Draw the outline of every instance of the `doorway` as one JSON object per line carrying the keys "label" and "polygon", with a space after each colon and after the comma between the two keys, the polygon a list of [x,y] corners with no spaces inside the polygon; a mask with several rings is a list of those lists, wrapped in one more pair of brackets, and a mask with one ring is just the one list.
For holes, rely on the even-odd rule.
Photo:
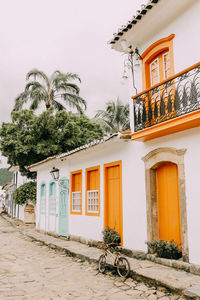
{"label": "doorway", "polygon": [[105,227],[109,227],[115,230],[120,234],[121,238],[121,244],[123,244],[123,236],[122,205],[122,172],[121,161],[110,163],[104,165],[104,193],[105,197],[104,198],[104,223]]}
{"label": "doorway", "polygon": [[182,241],[181,234],[181,229],[180,206],[179,196],[178,177],[178,169],[176,164],[168,162],[166,162],[157,167],[156,172],[157,197],[158,215],[158,223],[159,239],[162,239],[166,241],[174,240],[174,242],[180,246]]}
{"label": "doorway", "polygon": [[59,182],[59,235],[67,237],[68,235],[68,206],[69,184],[69,180],[65,178],[61,178]]}

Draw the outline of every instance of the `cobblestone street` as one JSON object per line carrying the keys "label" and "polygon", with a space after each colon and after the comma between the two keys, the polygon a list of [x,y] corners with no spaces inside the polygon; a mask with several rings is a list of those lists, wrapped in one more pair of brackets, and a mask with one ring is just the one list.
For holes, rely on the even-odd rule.
{"label": "cobblestone street", "polygon": [[90,264],[71,257],[67,257],[66,255],[51,249],[38,243],[34,243],[22,235],[18,229],[14,227],[0,216],[0,238],[1,242],[0,253],[0,300],[13,299],[19,300],[24,299],[54,299],[64,299],[68,300],[77,299],[83,299],[87,300],[91,299],[112,300],[146,299],[153,300],[162,299],[160,300],[183,299],[178,296],[168,293],[165,289],[161,287],[156,290],[154,287],[149,287],[141,283],[136,282],[130,278],[124,282],[121,278],[110,273],[103,275],[98,273],[96,264]]}

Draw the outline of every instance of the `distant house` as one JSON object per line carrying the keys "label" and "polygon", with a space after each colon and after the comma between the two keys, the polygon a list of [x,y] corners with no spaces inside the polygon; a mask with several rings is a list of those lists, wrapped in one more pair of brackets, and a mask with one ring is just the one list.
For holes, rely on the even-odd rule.
{"label": "distant house", "polygon": [[15,214],[15,209],[16,209],[13,199],[13,194],[16,188],[15,184],[14,184],[11,182],[6,184],[1,188],[4,190],[5,194],[5,201],[4,199],[5,208],[6,212],[11,216],[14,216]]}
{"label": "distant house", "polygon": [[4,191],[0,185],[0,214],[2,212],[5,205],[5,195]]}
{"label": "distant house", "polygon": [[[199,180],[198,172],[200,165],[200,67],[199,59],[200,43],[198,38],[200,27],[199,23],[200,1],[176,0],[151,0],[139,10],[131,20],[116,33],[110,43],[113,49],[128,55],[129,63],[124,62],[130,72],[130,82],[133,86],[130,91],[130,107],[131,133],[122,134],[115,134],[111,136],[57,156],[50,157],[29,167],[30,171],[37,171],[37,200],[36,225],[38,229],[64,236],[79,237],[83,239],[101,240],[101,231],[107,226],[114,228],[120,233],[124,247],[136,250],[147,251],[146,241],[161,239],[168,241],[172,239],[178,244],[182,251],[184,261],[200,264],[200,245],[198,238],[200,231],[199,213],[200,209],[199,192],[198,188]],[[53,180],[50,174],[60,171],[58,180]]]}
{"label": "distant house", "polygon": [[19,171],[19,167],[17,166],[10,166],[8,169],[9,171],[13,173],[13,175],[12,182],[5,185],[4,185],[3,189],[5,190],[5,207],[9,215],[16,218],[20,219],[20,220],[24,221],[24,206],[15,204],[13,196],[15,190],[20,186],[29,181],[24,175],[23,177]]}

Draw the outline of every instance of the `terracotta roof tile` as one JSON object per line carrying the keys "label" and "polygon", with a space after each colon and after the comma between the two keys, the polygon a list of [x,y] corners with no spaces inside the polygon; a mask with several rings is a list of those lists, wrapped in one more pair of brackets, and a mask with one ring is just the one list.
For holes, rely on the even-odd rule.
{"label": "terracotta roof tile", "polygon": [[114,38],[107,43],[110,44],[114,44],[119,40],[122,35],[123,37],[124,32],[126,32],[129,30],[143,18],[148,12],[150,10],[157,4],[159,0],[149,0],[147,4],[146,5],[142,4],[141,6],[141,10],[137,10],[136,12],[136,16],[133,16],[133,17],[127,24],[122,26],[122,27],[118,29],[118,32],[113,34],[114,36]]}

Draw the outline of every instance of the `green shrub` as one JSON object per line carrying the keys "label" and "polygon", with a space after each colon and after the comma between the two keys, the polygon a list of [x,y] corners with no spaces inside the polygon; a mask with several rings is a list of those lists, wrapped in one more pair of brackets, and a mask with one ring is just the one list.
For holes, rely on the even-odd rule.
{"label": "green shrub", "polygon": [[121,240],[121,238],[119,234],[113,229],[109,227],[107,227],[103,230],[102,234],[103,232],[103,239],[106,244],[114,243],[118,245],[120,244]]}
{"label": "green shrub", "polygon": [[14,195],[14,200],[16,204],[23,205],[29,202],[29,201],[33,203],[34,205],[36,202],[36,182],[31,182],[33,181],[26,183],[21,186],[15,190]]}
{"label": "green shrub", "polygon": [[182,253],[179,248],[177,244],[174,243],[174,240],[170,240],[169,242],[167,242],[161,239],[159,240],[155,240],[148,242],[146,242],[148,246],[148,249],[149,253],[153,253],[157,255],[159,257],[164,258],[175,259],[180,259],[178,258],[182,257]]}

